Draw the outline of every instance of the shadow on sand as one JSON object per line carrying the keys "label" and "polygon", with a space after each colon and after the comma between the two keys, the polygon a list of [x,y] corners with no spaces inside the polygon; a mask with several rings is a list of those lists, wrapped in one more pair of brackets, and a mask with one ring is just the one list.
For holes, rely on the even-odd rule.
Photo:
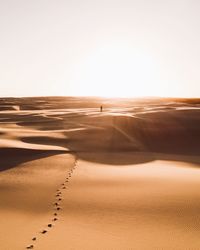
{"label": "shadow on sand", "polygon": [[17,166],[18,165],[27,162],[43,158],[59,154],[64,154],[68,153],[67,151],[63,150],[50,150],[52,151],[42,150],[27,149],[19,148],[1,148],[0,151],[0,156],[1,162],[0,167],[0,171],[4,171]]}
{"label": "shadow on sand", "polygon": [[20,139],[27,143],[33,143],[54,145],[69,148],[78,154],[79,158],[88,161],[100,163],[104,164],[119,165],[138,164],[157,160],[178,161],[191,163],[198,166],[200,162],[199,156],[200,154],[200,119],[198,118],[199,112],[190,111],[190,112],[174,111],[160,112],[143,114],[137,117],[117,116],[107,114],[93,118],[86,116],[82,118],[82,123],[86,125],[84,129],[62,132],[66,138],[38,137],[25,137]]}

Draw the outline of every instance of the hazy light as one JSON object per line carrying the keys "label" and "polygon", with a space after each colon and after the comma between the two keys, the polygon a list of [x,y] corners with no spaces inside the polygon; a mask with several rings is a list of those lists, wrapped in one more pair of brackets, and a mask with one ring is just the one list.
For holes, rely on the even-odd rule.
{"label": "hazy light", "polygon": [[135,48],[127,44],[121,45],[110,45],[104,46],[95,50],[84,60],[77,65],[72,74],[72,86],[77,86],[79,87],[73,90],[79,95],[109,96],[117,97],[142,96],[155,95],[159,90],[159,68],[154,59],[144,51],[139,48]]}
{"label": "hazy light", "polygon": [[199,71],[200,65],[200,35],[199,31],[200,23],[200,1],[171,0],[165,1],[151,0],[103,0],[99,1],[93,0],[79,0],[69,1],[59,0],[55,1],[37,0],[31,1],[21,0],[0,1],[0,27],[1,31],[0,48],[0,96],[77,95],[129,96],[171,96],[200,97],[200,75]]}

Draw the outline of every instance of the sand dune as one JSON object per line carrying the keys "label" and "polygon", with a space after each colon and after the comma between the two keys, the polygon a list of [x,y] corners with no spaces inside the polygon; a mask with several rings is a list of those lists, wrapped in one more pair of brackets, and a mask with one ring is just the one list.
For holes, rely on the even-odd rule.
{"label": "sand dune", "polygon": [[[0,98],[0,202],[0,241],[2,250],[35,249],[45,250],[86,249],[200,249],[200,242],[199,238],[200,224],[199,212],[200,206],[199,180],[200,152],[200,101],[196,99],[191,100],[185,99],[120,99],[43,97],[39,98]],[[103,112],[98,108],[103,104]]]}

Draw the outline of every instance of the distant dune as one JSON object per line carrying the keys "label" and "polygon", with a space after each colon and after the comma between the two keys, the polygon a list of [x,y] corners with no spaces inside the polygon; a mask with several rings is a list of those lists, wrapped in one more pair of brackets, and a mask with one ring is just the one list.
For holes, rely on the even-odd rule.
{"label": "distant dune", "polygon": [[[200,218],[199,214],[200,204],[200,99],[151,98],[147,99],[115,99],[88,97],[36,97],[32,98],[0,98],[0,202],[0,241],[2,250],[36,249],[45,250],[54,250],[79,249],[83,250],[106,249],[200,249],[199,233],[200,229]],[[99,106],[103,107],[102,113]]]}

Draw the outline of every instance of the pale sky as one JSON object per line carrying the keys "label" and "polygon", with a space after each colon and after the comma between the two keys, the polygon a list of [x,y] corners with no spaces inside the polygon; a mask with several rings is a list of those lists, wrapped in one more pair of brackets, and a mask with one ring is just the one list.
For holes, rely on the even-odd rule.
{"label": "pale sky", "polygon": [[75,95],[135,96],[167,96],[200,97],[200,0],[105,0],[0,0],[0,96],[23,96],[60,95],[64,96]]}

